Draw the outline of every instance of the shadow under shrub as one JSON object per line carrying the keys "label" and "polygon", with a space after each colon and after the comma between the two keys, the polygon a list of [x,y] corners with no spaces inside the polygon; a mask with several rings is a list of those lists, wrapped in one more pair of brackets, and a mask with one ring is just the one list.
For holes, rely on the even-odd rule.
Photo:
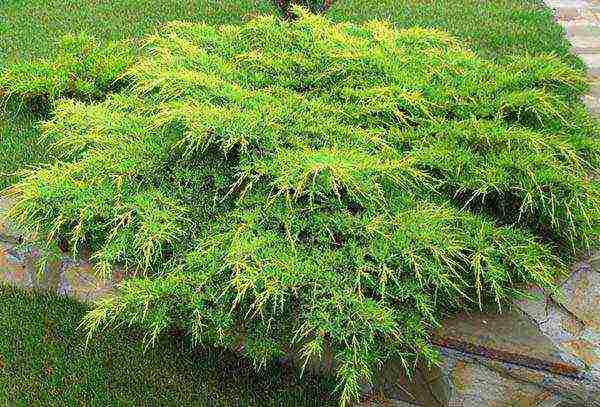
{"label": "shadow under shrub", "polygon": [[126,73],[130,85],[100,102],[59,101],[44,129],[64,161],[34,171],[10,190],[18,200],[8,216],[37,238],[50,255],[59,251],[57,239],[67,240],[73,253],[88,246],[100,274],[119,266],[133,276],[120,285],[119,295],[100,301],[83,322],[91,333],[105,324],[129,323],[146,325],[150,342],[175,325],[199,342],[234,349],[250,356],[258,367],[291,351],[310,361],[332,353],[340,382],[340,396],[343,404],[357,398],[361,382],[369,381],[382,362],[396,358],[410,371],[417,358],[434,363],[438,357],[428,335],[444,316],[490,303],[501,305],[523,294],[526,283],[552,290],[554,278],[572,258],[596,245],[599,233],[600,205],[598,128],[575,97],[587,89],[583,76],[551,56],[494,63],[477,56],[445,33],[417,28],[397,31],[384,23],[338,24],[298,10],[300,18],[292,23],[265,16],[240,26],[214,26],[172,22],[148,40],[148,56],[133,63]]}

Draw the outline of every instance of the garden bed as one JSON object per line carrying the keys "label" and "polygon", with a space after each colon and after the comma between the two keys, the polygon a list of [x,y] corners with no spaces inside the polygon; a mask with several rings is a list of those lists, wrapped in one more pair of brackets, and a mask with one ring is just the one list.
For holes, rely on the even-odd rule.
{"label": "garden bed", "polygon": [[[575,222],[577,222],[577,226],[573,225],[569,225],[565,224],[565,226],[572,227],[570,230],[565,231],[561,231],[554,229],[546,230],[543,234],[544,239],[548,238],[552,240],[560,246],[564,243],[568,243],[569,244],[565,245],[559,250],[562,256],[567,256],[567,258],[571,259],[572,254],[566,254],[570,251],[569,250],[566,246],[570,245],[574,246],[578,245],[583,242],[585,243],[585,240],[594,239],[593,236],[595,232],[593,232],[593,229],[587,230],[584,225],[585,221],[584,223],[583,221],[579,219]],[[577,95],[581,90],[580,91],[579,86],[577,83],[577,79],[576,81],[575,76],[572,76],[568,79],[564,79],[568,82],[563,83],[564,84],[569,82],[569,86],[566,86],[563,93],[562,94],[563,90],[559,90],[558,92],[561,96],[562,97],[566,97],[565,101],[561,99],[561,103],[564,102],[570,98],[569,93],[572,97],[573,96]],[[542,284],[545,285],[548,280],[543,280],[547,278],[545,277],[547,276],[539,275],[535,276],[535,273],[541,272],[542,270],[543,269],[538,269],[531,275],[533,276],[535,281],[539,283],[543,281],[546,281]],[[17,191],[19,191],[19,194],[17,194],[17,197],[21,193],[29,188],[28,183],[23,183],[25,184],[21,184],[21,186],[17,187]],[[550,115],[544,120],[548,119],[551,123],[551,117],[553,113],[548,111],[537,111],[536,114]],[[30,212],[36,210],[34,206],[30,206],[28,207],[22,204],[21,208],[26,210],[26,213],[28,210],[30,214],[34,212]],[[355,212],[359,212],[362,210],[361,207],[362,206],[364,210],[364,202],[359,201],[358,205],[358,209],[357,210],[355,205],[351,203],[353,208],[356,208]],[[339,246],[343,245],[343,240],[341,240],[334,235],[333,239],[334,243],[334,245],[338,245]],[[559,69],[562,75],[566,72],[575,72],[576,71],[569,71],[567,67],[562,67]],[[549,69],[555,69],[553,65],[550,65],[555,62],[551,62],[545,61],[541,59],[537,61],[539,61],[543,63],[549,63],[548,67],[553,67]],[[498,287],[494,287],[494,291],[496,292],[496,298],[498,301],[501,297],[498,297],[499,292],[497,290]],[[519,118],[516,119],[519,124],[523,124],[526,126],[532,126],[531,122],[527,123],[527,124],[519,122]],[[480,287],[477,292],[478,292],[480,305],[481,303],[481,295],[482,295]],[[495,55],[493,56],[499,58],[499,61],[501,61],[505,58],[502,56]],[[76,93],[75,94],[71,94],[68,96],[74,97],[72,96],[78,97],[82,96]],[[461,178],[456,178],[451,182],[463,182],[459,179]],[[561,219],[562,215],[557,215],[559,216],[555,219],[559,222],[561,222]],[[14,215],[20,216],[19,214],[19,210],[16,211],[18,212],[13,213],[13,218],[16,219]],[[533,224],[531,224],[527,227],[532,227],[534,231],[537,226]],[[28,103],[32,102],[31,101],[31,100],[23,99],[23,102]],[[239,193],[239,190],[235,189],[232,188],[235,194]],[[578,154],[582,151],[585,151],[586,146],[585,148],[584,146],[583,150],[578,150],[580,151],[574,154]],[[360,189],[362,187],[358,186],[360,188],[355,191],[356,192],[362,193]],[[48,233],[44,232],[42,235],[47,235],[43,237],[50,236]],[[562,106],[561,109],[564,108],[568,110],[572,108],[569,107],[565,108],[565,106]],[[110,261],[106,264],[109,266],[114,265],[114,264],[115,263],[111,264]],[[54,124],[50,124],[51,133],[52,131],[52,126],[57,124],[56,123]],[[579,128],[580,130],[584,132],[588,130],[582,130],[585,126]],[[579,110],[576,109],[574,110],[570,110],[571,113],[569,115],[574,112]],[[582,120],[581,119],[580,113],[577,113],[577,114],[579,118],[578,120]],[[102,84],[100,82],[100,91],[103,92],[102,87],[101,89]],[[54,134],[58,136],[61,130],[59,129],[57,133]],[[595,165],[595,161],[593,161],[593,156],[592,158],[592,166]],[[318,194],[322,194],[324,192],[322,191],[317,191]],[[534,255],[534,257],[537,256],[541,259],[543,256],[542,257],[538,256],[539,253]],[[237,186],[241,185],[242,189],[246,185],[241,184]],[[69,124],[71,125],[75,124],[76,126],[78,125],[74,122]],[[585,208],[589,208],[591,207],[593,208],[593,201],[591,205],[591,206]],[[445,168],[444,167],[443,171],[447,171],[449,169]],[[504,298],[499,302],[505,301],[506,298]],[[503,219],[499,222],[503,222],[507,219]],[[587,247],[584,243],[581,247]],[[576,247],[575,252],[576,252],[582,248],[577,249]],[[146,258],[146,262],[151,259],[150,258]],[[587,211],[587,209],[580,209],[583,211]],[[52,222],[52,219],[48,219],[46,220]],[[590,215],[591,212],[586,214],[586,216]],[[27,219],[24,217],[20,219],[22,220]],[[533,107],[534,111],[538,107]],[[589,159],[589,154],[585,156]],[[356,217],[356,213],[351,213]],[[567,73],[567,78],[570,74],[571,73]],[[467,203],[467,204],[472,201],[470,199]],[[592,223],[597,222],[594,220],[592,220]],[[344,185],[344,188],[347,188],[347,185]],[[107,270],[107,267],[104,267],[104,270]],[[65,106],[66,108],[69,109],[69,106]],[[541,208],[537,208],[536,210],[543,209]],[[542,77],[541,81],[543,82],[544,80]],[[459,200],[463,198],[459,196]],[[84,94],[83,95],[84,97],[88,97]],[[511,286],[511,291],[514,287]],[[542,124],[542,128],[544,126],[543,122]],[[34,202],[31,199],[30,200],[30,202]],[[500,63],[506,63],[504,62],[497,62]],[[262,349],[261,352],[266,350]],[[464,129],[460,130],[458,131],[463,131]],[[411,140],[412,143],[415,140]],[[581,146],[577,147],[581,149]],[[440,174],[436,174],[437,177]],[[506,211],[506,208],[502,209]],[[532,241],[528,243],[534,244],[532,243]],[[146,253],[144,253],[144,256],[146,256]],[[549,261],[553,263],[553,260]],[[542,277],[542,280],[538,279]],[[580,198],[583,199],[588,199],[586,198]],[[77,242],[76,238],[74,241]],[[549,259],[549,258],[545,260],[542,261],[545,261]],[[527,280],[528,277],[524,278]],[[534,104],[538,102],[533,102]],[[58,128],[59,126],[60,128],[60,122],[59,124]],[[55,128],[54,132],[55,130],[56,132],[56,126]],[[579,216],[579,214],[574,216]],[[516,262],[517,266],[518,267],[519,266]],[[497,281],[502,281],[501,279]],[[512,119],[507,119],[510,120],[514,120]],[[578,130],[573,130],[576,131],[580,131]],[[560,65],[556,65],[557,67]],[[524,69],[528,69],[530,68],[526,68]],[[455,195],[455,197],[457,196],[459,195]],[[438,204],[436,201],[436,205]],[[584,206],[586,205],[588,204],[584,204]],[[470,250],[472,249],[468,249],[466,250]],[[539,73],[542,75],[544,74]],[[79,75],[78,73],[76,76]],[[85,91],[85,88],[81,88],[84,89]],[[142,74],[144,74],[143,71]],[[575,75],[575,73],[572,74]],[[120,306],[124,304],[119,305]],[[184,113],[186,112],[181,112]],[[583,153],[586,154],[588,153]],[[594,216],[596,215],[591,215]],[[591,218],[594,219],[596,218]],[[516,260],[519,261],[521,260]],[[445,263],[448,264],[450,263]],[[527,273],[529,272],[528,270]],[[593,209],[592,210],[593,213]]]}

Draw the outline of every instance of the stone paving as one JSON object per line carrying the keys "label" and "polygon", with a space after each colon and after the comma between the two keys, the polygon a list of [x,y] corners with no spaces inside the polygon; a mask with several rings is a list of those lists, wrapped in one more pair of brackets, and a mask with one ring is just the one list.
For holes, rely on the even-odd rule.
{"label": "stone paving", "polygon": [[[553,406],[600,406],[600,255],[574,265],[573,272],[563,284],[564,299],[560,300],[537,293],[544,300],[515,302],[513,309],[499,315],[485,314],[463,315],[445,323],[434,338],[443,355],[442,365],[434,369],[421,368],[411,380],[405,377],[401,368],[392,363],[384,367],[375,387],[365,386],[365,405],[478,407],[483,406]],[[21,287],[71,296],[82,301],[91,301],[113,293],[122,277],[117,271],[111,280],[102,280],[92,274],[89,262],[65,257],[50,264],[42,271],[35,270],[34,263],[39,254],[33,247],[18,248],[19,236],[0,222],[0,280]],[[600,118],[600,0],[546,0],[546,4],[554,10],[556,21],[563,26],[575,53],[586,63],[591,86],[590,92],[583,99],[592,114]],[[0,213],[11,203],[0,198]]]}
{"label": "stone paving", "polygon": [[545,0],[546,5],[554,10],[555,20],[565,29],[565,33],[572,46],[572,52],[578,55],[586,64],[591,85],[591,91],[584,97],[584,101],[588,107],[592,115],[600,118],[600,0]]}

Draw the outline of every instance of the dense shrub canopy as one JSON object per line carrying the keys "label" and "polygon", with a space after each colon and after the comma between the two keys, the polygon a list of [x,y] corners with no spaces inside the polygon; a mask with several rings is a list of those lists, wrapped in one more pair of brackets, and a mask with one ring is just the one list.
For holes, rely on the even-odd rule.
{"label": "dense shrub canopy", "polygon": [[330,352],[335,358],[343,402],[358,396],[359,382],[369,379],[380,363],[392,357],[410,366],[416,356],[432,361],[437,357],[428,336],[442,316],[488,303],[502,304],[523,293],[523,284],[533,283],[548,289],[564,263],[598,241],[600,213],[599,146],[595,125],[575,96],[587,89],[583,77],[551,56],[512,60],[500,65],[478,57],[444,33],[416,28],[398,31],[381,22],[334,25],[324,18],[303,13],[297,21],[283,22],[274,17],[262,17],[240,26],[215,27],[184,23],[169,24],[148,41],[148,54],[120,74],[130,85],[100,101],[58,100],[44,135],[52,139],[64,160],[34,171],[11,189],[18,200],[9,215],[46,245],[49,253],[57,252],[58,237],[68,240],[74,252],[87,245],[99,273],[122,267],[132,276],[122,284],[119,295],[100,302],[85,321],[90,328],[122,321],[147,325],[152,339],[171,326],[183,327],[199,342],[239,349],[260,364],[290,351],[312,360]]}
{"label": "dense shrub canopy", "polygon": [[121,85],[120,76],[123,72],[133,61],[133,50],[126,42],[112,42],[101,46],[91,37],[83,33],[78,35],[65,35],[58,44],[60,52],[54,61],[43,59],[33,62],[25,62],[12,65],[0,74],[0,94],[6,103],[13,101],[21,104],[25,104],[44,112],[50,102],[62,97],[71,97],[87,100],[91,100],[102,97],[108,91],[117,89]]}

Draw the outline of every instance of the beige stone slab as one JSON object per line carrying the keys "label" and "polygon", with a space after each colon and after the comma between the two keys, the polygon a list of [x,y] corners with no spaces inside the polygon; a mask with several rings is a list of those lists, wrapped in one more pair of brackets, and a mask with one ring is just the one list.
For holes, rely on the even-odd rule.
{"label": "beige stone slab", "polygon": [[589,378],[585,379],[551,375],[544,372],[480,357],[472,357],[451,351],[443,361],[442,371],[451,395],[448,405],[453,406],[588,406],[600,406],[599,382]]}
{"label": "beige stone slab", "polygon": [[596,53],[590,54],[580,53],[579,55],[580,57],[586,65],[588,72],[589,77],[594,78],[600,77],[600,53]]}
{"label": "beige stone slab", "polygon": [[565,307],[590,329],[600,333],[600,272],[589,267],[581,267],[573,272],[573,273],[563,286],[564,291],[567,298],[564,304]]}
{"label": "beige stone slab", "polygon": [[[600,50],[600,26],[584,25],[567,25],[566,28],[567,37],[570,42],[577,52],[586,52],[586,50],[592,50],[596,49]],[[588,51],[587,53],[592,53]]]}
{"label": "beige stone slab", "polygon": [[551,8],[555,9],[562,8],[588,8],[591,4],[589,0],[545,0],[546,5]]}
{"label": "beige stone slab", "polygon": [[582,13],[581,9],[574,7],[566,7],[562,8],[556,9],[555,14],[555,18],[560,21],[567,23],[571,21],[578,20],[582,18]]}
{"label": "beige stone slab", "polygon": [[[447,405],[451,407],[510,406],[535,406],[554,407],[560,404],[561,398],[554,392],[539,385],[535,379],[528,381],[513,377],[512,373],[493,363],[489,364],[480,360],[458,359],[449,358],[445,367],[448,372],[448,378],[449,384],[452,389],[452,396]],[[543,380],[541,375],[538,380]]]}
{"label": "beige stone slab", "polygon": [[600,14],[590,9],[575,9],[566,8],[555,10],[554,20],[566,29],[574,27],[580,27],[584,28],[589,27],[600,27]]}
{"label": "beige stone slab", "polygon": [[550,363],[561,365],[566,362],[560,357],[560,352],[556,345],[540,332],[537,326],[533,323],[520,312],[515,310],[509,310],[499,314],[488,314],[478,313],[470,315],[460,315],[455,318],[444,322],[443,326],[439,329],[438,334],[443,337],[484,347],[500,355],[504,353],[522,355],[528,358],[541,360]]}
{"label": "beige stone slab", "polygon": [[590,87],[590,91],[585,95],[583,99],[585,103],[591,111],[600,112],[600,80],[595,80],[597,81],[592,82]]}
{"label": "beige stone slab", "polygon": [[581,17],[589,21],[593,24],[598,23],[600,23],[600,6],[596,8],[591,7],[584,9],[581,10]]}
{"label": "beige stone slab", "polygon": [[590,89],[588,93],[591,96],[598,98],[600,98],[600,80],[596,81],[594,81],[590,83]]}

